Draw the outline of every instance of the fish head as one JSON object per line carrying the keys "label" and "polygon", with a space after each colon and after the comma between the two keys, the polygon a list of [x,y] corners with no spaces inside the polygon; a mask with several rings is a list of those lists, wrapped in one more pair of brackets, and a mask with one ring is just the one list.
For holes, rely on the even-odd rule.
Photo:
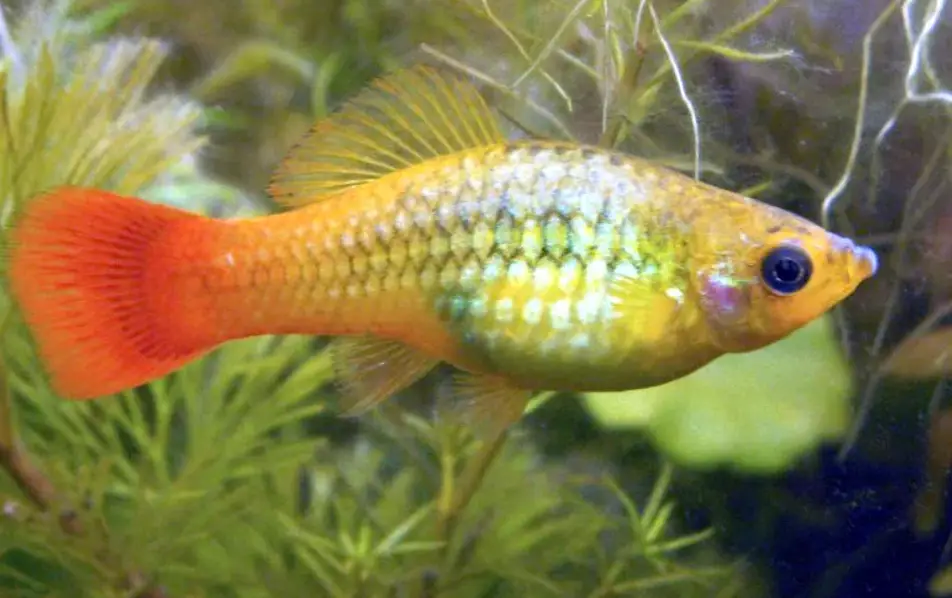
{"label": "fish head", "polygon": [[771,344],[824,314],[855,291],[857,285],[876,274],[879,262],[874,251],[793,214],[749,199],[724,210],[711,220],[698,240],[692,273],[702,315],[712,343],[723,352],[746,352]]}

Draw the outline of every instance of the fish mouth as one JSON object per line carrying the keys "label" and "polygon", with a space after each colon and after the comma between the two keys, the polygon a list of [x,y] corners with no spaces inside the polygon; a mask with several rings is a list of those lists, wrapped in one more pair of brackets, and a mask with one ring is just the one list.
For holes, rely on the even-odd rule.
{"label": "fish mouth", "polygon": [[846,269],[848,279],[854,286],[876,275],[879,268],[878,256],[874,250],[868,247],[856,244],[851,240],[843,237],[835,236],[834,241],[834,248],[846,257]]}
{"label": "fish mouth", "polygon": [[874,276],[878,270],[879,266],[877,255],[873,249],[863,246],[854,246],[851,257],[850,266],[850,277],[858,282],[865,280]]}

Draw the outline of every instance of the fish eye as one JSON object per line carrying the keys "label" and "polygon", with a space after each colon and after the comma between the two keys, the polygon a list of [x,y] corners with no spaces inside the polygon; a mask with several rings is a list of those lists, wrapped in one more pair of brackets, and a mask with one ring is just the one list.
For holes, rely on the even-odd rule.
{"label": "fish eye", "polygon": [[789,295],[797,292],[807,285],[812,273],[812,263],[808,254],[799,248],[791,246],[781,246],[770,251],[764,258],[761,265],[762,279],[770,291],[779,295]]}

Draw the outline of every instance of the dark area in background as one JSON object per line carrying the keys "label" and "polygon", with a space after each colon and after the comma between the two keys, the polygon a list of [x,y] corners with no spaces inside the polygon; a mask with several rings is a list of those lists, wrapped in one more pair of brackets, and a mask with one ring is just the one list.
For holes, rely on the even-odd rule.
{"label": "dark area in background", "polygon": [[[828,447],[785,476],[769,479],[724,471],[677,473],[673,493],[682,507],[686,524],[697,531],[714,525],[719,543],[728,553],[747,558],[770,573],[777,598],[924,598],[929,596],[927,585],[937,569],[952,558],[952,500],[946,499],[944,520],[932,535],[919,538],[912,528],[911,509],[921,484],[925,444],[898,449],[897,438],[925,438],[926,418],[903,417],[890,408],[888,399],[881,398],[873,417],[877,424],[866,429],[859,445],[843,463],[837,459],[838,446]],[[557,397],[525,420],[526,428],[550,458],[565,459],[576,453],[597,452],[608,457],[628,482],[643,478],[645,469],[654,467],[651,448],[640,434],[605,435],[596,428],[578,402],[568,397]],[[925,406],[910,398],[917,391],[925,402],[932,388],[888,388],[883,392],[897,401],[903,396],[911,409],[925,413]]]}

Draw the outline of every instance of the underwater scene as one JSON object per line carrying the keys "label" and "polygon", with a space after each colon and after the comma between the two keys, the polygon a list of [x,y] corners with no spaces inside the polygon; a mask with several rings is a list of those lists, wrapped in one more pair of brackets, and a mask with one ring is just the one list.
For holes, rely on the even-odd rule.
{"label": "underwater scene", "polygon": [[952,136],[952,0],[0,0],[0,598],[702,598],[952,597]]}

